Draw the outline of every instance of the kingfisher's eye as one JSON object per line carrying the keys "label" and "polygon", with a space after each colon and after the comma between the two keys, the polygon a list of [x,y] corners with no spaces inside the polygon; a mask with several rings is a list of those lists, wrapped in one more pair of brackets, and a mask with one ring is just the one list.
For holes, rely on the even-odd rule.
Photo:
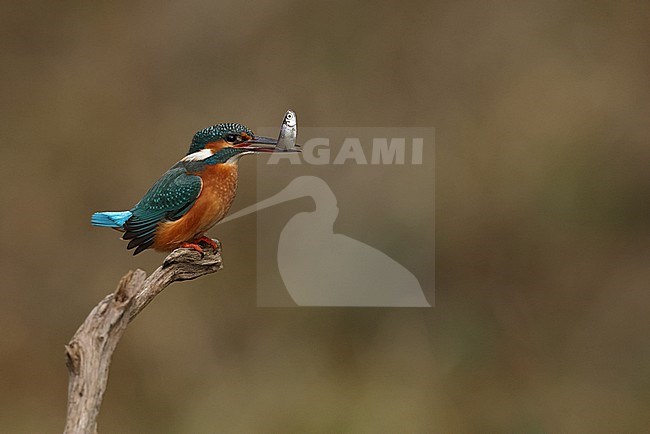
{"label": "kingfisher's eye", "polygon": [[238,135],[232,134],[228,134],[226,137],[226,141],[233,143],[239,142],[240,138]]}

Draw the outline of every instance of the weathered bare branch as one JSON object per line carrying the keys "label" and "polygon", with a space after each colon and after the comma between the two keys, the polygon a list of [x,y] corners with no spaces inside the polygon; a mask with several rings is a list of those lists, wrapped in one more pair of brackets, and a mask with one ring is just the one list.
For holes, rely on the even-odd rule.
{"label": "weathered bare branch", "polygon": [[177,249],[168,255],[161,266],[147,278],[145,272],[141,270],[130,271],[123,276],[115,292],[108,295],[92,310],[66,347],[66,362],[69,372],[68,403],[65,434],[94,434],[97,430],[97,421],[104,392],[106,387],[112,355],[126,327],[158,294],[175,281],[189,280],[218,271],[222,268],[221,252],[206,251],[203,257],[197,252],[189,249]]}

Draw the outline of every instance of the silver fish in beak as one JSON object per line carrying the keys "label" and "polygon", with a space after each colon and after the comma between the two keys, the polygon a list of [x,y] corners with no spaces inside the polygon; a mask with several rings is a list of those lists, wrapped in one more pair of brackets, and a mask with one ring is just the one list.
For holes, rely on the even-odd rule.
{"label": "silver fish in beak", "polygon": [[297,135],[297,118],[295,112],[288,110],[285,114],[283,121],[281,125],[280,132],[275,150],[287,152],[285,151],[301,152],[300,145],[296,145]]}

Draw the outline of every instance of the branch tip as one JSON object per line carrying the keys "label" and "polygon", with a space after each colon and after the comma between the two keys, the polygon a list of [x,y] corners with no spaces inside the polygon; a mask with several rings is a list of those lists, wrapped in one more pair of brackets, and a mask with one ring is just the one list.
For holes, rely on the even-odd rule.
{"label": "branch tip", "polygon": [[66,363],[69,373],[68,400],[65,434],[75,433],[88,434],[96,434],[96,422],[107,381],[112,355],[127,325],[161,292],[173,282],[192,279],[218,271],[222,268],[221,252],[207,249],[203,255],[191,249],[177,249],[168,255],[161,266],[148,277],[144,271],[139,269],[129,271],[123,276],[114,292],[103,298],[87,317],[65,348]]}

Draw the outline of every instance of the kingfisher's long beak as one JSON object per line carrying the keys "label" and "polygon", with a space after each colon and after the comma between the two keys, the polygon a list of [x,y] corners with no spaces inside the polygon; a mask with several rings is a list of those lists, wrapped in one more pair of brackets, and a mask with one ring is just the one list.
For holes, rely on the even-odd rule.
{"label": "kingfisher's long beak", "polygon": [[253,136],[250,140],[236,145],[234,147],[246,149],[255,152],[273,152],[277,144],[277,139],[270,138],[261,136]]}

